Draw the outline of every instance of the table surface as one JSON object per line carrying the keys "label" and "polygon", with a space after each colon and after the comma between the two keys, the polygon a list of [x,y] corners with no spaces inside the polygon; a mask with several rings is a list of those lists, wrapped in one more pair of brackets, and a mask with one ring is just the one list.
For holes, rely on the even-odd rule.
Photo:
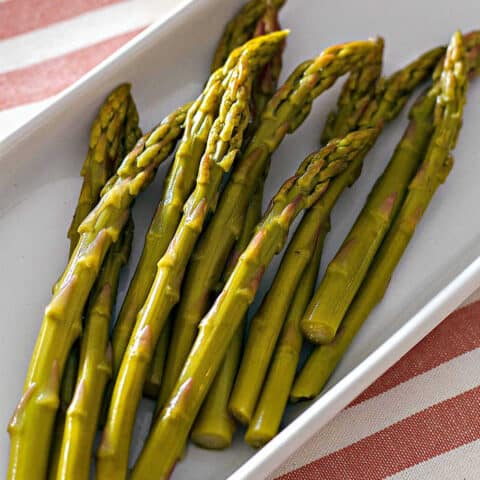
{"label": "table surface", "polygon": [[[389,478],[400,480],[443,480],[473,480],[480,477],[480,424],[477,419],[480,408],[480,302],[478,293],[451,315],[427,337],[307,443],[290,457],[269,479],[338,479],[367,480]],[[180,3],[176,0],[73,0],[66,2],[59,0],[0,0],[0,140],[26,122],[51,102],[53,97],[80,77],[151,23],[172,11]]]}

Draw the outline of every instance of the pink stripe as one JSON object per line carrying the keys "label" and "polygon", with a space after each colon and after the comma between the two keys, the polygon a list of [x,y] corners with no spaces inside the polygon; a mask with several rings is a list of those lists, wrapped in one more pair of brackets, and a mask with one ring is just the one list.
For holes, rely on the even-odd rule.
{"label": "pink stripe", "polygon": [[115,3],[123,0],[14,0],[0,4],[0,39],[4,39],[33,30],[48,26],[53,23],[62,21],[92,10]]}
{"label": "pink stripe", "polygon": [[476,302],[454,312],[448,317],[435,329],[382,376],[349,405],[353,406],[378,395],[416,376],[432,369],[464,353],[480,347],[480,302]]}
{"label": "pink stripe", "polygon": [[142,28],[113,37],[107,40],[53,59],[48,60],[28,67],[0,74],[0,110],[43,99],[58,93],[78,79],[99,63],[140,32]]}
{"label": "pink stripe", "polygon": [[480,408],[480,386],[458,396],[433,406],[347,447],[277,478],[283,480],[344,480],[348,479],[363,480],[380,480],[422,462],[476,440],[480,438],[480,423],[478,419]]}

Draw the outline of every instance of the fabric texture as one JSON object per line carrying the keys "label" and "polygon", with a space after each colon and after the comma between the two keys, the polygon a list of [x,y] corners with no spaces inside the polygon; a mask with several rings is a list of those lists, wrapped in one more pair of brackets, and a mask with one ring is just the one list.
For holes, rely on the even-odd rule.
{"label": "fabric texture", "polygon": [[[474,480],[480,477],[480,302],[476,296],[442,322],[438,327],[296,452],[271,475],[268,479],[297,480],[371,480],[388,478],[398,480]],[[151,23],[170,12],[180,4],[175,0],[0,0],[0,140],[28,120],[52,101],[53,96],[77,80]]]}

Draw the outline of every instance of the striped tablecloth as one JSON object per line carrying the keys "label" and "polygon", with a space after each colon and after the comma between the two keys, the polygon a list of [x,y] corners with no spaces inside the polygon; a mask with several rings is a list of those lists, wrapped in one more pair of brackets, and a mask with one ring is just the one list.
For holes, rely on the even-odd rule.
{"label": "striped tablecloth", "polygon": [[[399,480],[480,480],[480,302],[473,296],[466,305],[455,312],[307,443],[290,457],[270,478],[289,480],[325,479],[332,480],[371,480],[389,478]],[[50,102],[52,97],[81,76],[152,22],[179,5],[179,0],[0,0],[0,139],[28,120]]]}

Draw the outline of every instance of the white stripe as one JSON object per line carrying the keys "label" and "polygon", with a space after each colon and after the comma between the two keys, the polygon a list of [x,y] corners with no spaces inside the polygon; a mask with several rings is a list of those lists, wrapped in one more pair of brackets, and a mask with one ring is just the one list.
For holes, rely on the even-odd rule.
{"label": "white stripe", "polygon": [[477,386],[480,375],[480,348],[461,355],[423,374],[417,376],[379,395],[343,411],[313,437],[300,449],[291,456],[270,478],[274,478],[348,446],[438,403],[445,401]]}
{"label": "white stripe", "polygon": [[12,132],[30,120],[34,116],[49,105],[54,100],[53,96],[48,99],[5,110],[0,111],[0,141]]}
{"label": "white stripe", "polygon": [[79,49],[102,41],[117,35],[145,26],[160,18],[169,14],[178,4],[178,0],[161,0],[160,5],[158,0],[131,0],[94,10],[65,21],[55,23],[47,27],[16,36],[0,42],[0,72],[10,71],[66,54]]}
{"label": "white stripe", "polygon": [[473,480],[479,478],[480,466],[480,440],[468,444],[404,470],[392,476],[388,477],[389,480],[429,480],[433,479],[438,480]]}

